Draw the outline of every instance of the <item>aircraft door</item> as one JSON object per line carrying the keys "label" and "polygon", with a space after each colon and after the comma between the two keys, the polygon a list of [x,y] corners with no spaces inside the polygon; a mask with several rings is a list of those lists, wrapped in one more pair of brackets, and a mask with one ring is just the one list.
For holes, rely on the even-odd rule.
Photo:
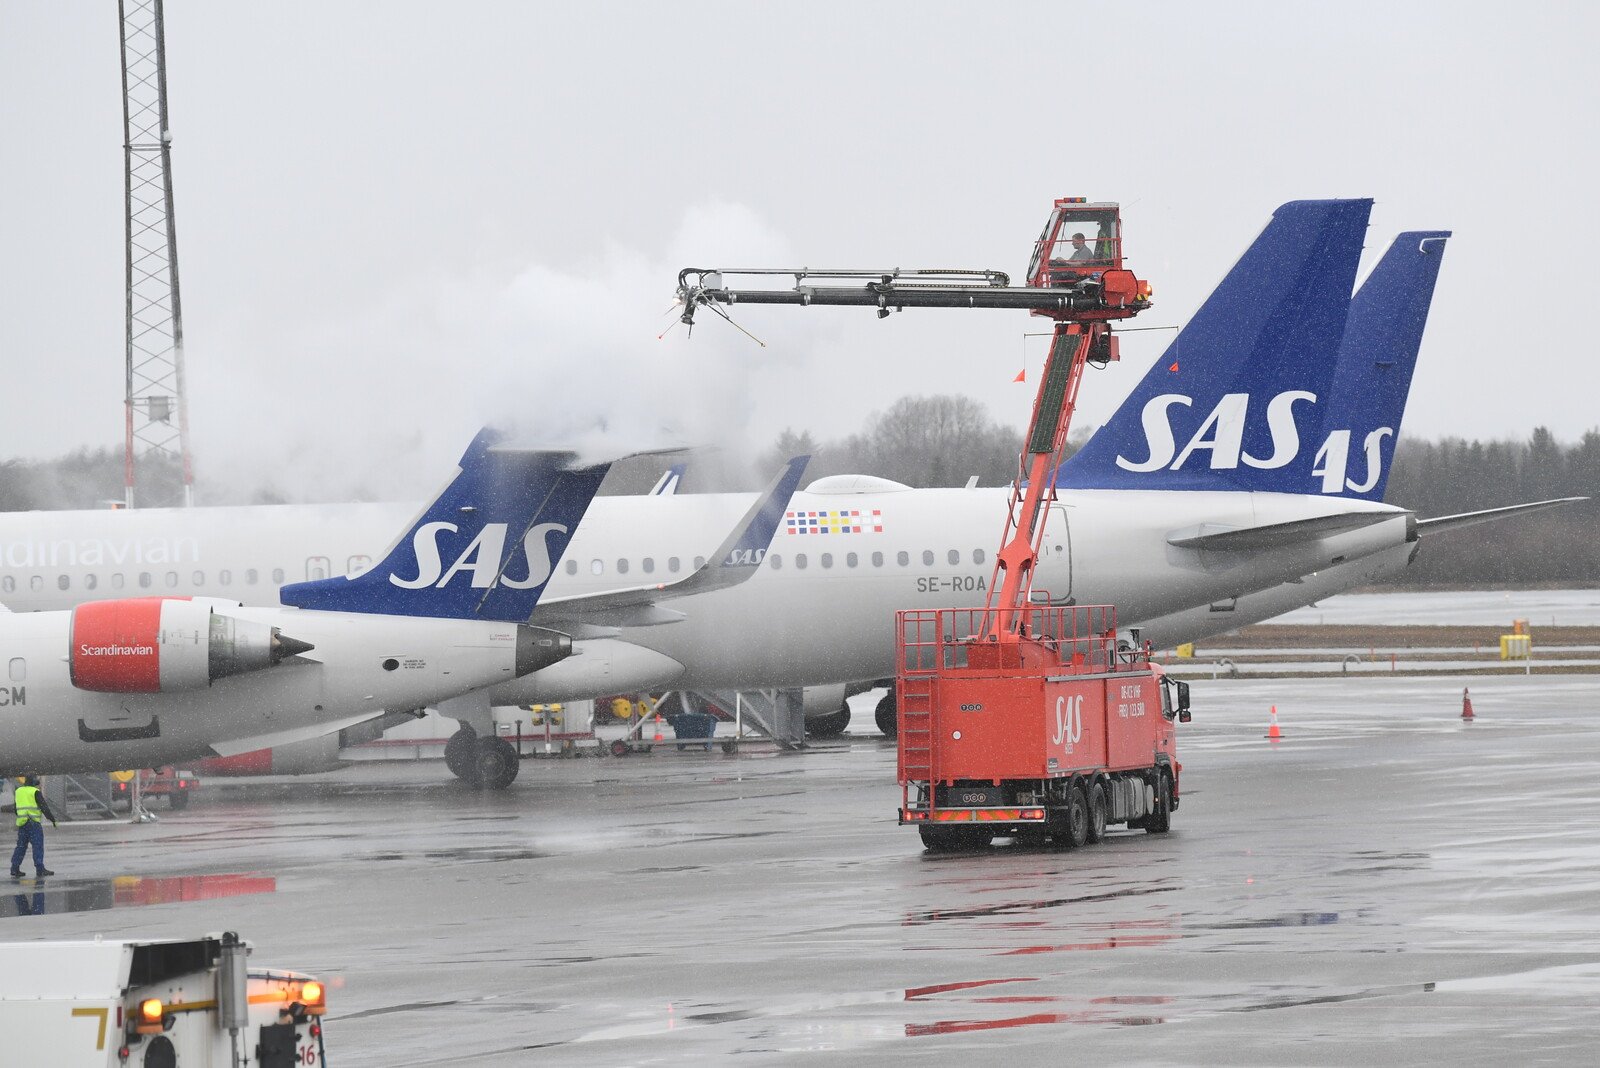
{"label": "aircraft door", "polygon": [[1049,594],[1052,602],[1056,604],[1070,603],[1073,596],[1073,583],[1070,527],[1066,509],[1060,505],[1053,505],[1048,510],[1044,535],[1040,550],[1036,588]]}

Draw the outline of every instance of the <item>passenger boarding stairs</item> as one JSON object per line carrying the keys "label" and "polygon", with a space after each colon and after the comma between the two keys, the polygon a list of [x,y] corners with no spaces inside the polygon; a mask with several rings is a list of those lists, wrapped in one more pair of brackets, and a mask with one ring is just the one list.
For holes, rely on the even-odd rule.
{"label": "passenger boarding stairs", "polygon": [[709,703],[729,713],[737,712],[743,723],[769,738],[784,750],[805,748],[805,731],[802,695],[800,690],[759,690],[749,691],[717,690],[713,691],[686,691],[699,704]]}

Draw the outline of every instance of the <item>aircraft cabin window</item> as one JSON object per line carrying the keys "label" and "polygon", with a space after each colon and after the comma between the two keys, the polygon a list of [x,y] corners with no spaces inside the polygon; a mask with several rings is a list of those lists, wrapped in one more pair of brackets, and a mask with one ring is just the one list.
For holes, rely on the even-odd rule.
{"label": "aircraft cabin window", "polygon": [[120,589],[124,588],[125,582],[125,576],[121,573],[113,573],[110,578],[110,582],[113,589]]}
{"label": "aircraft cabin window", "polygon": [[244,577],[246,584],[255,585],[258,580],[258,571],[253,568],[244,571]]}
{"label": "aircraft cabin window", "polygon": [[906,551],[899,551],[896,555],[897,563],[901,566],[908,566],[910,561],[909,553]]}
{"label": "aircraft cabin window", "polygon": [[11,658],[9,662],[9,676],[12,682],[21,682],[25,681],[26,675],[26,662],[24,658],[19,657],[15,658]]}
{"label": "aircraft cabin window", "polygon": [[702,556],[696,556],[694,559],[694,567],[697,571],[705,565],[706,559]]}
{"label": "aircraft cabin window", "polygon": [[42,591],[44,585],[42,576],[35,575],[30,577],[29,584],[30,590],[36,592]]}
{"label": "aircraft cabin window", "polygon": [[576,575],[579,569],[578,562],[574,559],[568,559],[565,563],[565,569],[567,574],[572,575]]}
{"label": "aircraft cabin window", "polygon": [[824,568],[831,568],[833,563],[833,558],[831,553],[821,553],[819,559],[820,566]]}
{"label": "aircraft cabin window", "polygon": [[139,586],[142,588],[149,588],[152,584],[152,575],[148,572],[142,572],[139,576]]}
{"label": "aircraft cabin window", "polygon": [[669,572],[676,573],[680,570],[680,562],[678,557],[668,557],[667,565]]}
{"label": "aircraft cabin window", "polygon": [[858,564],[858,554],[851,552],[846,554],[846,565],[850,568],[855,568]]}
{"label": "aircraft cabin window", "polygon": [[15,581],[14,577],[8,575],[0,579],[0,592],[10,593],[15,591]]}
{"label": "aircraft cabin window", "polygon": [[592,559],[590,569],[592,574],[598,576],[603,574],[603,562],[598,559]]}
{"label": "aircraft cabin window", "polygon": [[950,565],[958,565],[960,562],[960,551],[952,549],[948,551],[947,558]]}
{"label": "aircraft cabin window", "polygon": [[616,567],[618,574],[626,574],[629,570],[629,561],[625,558],[619,558]]}
{"label": "aircraft cabin window", "polygon": [[872,566],[877,567],[883,566],[884,560],[884,556],[882,552],[875,551],[871,555],[871,560]]}
{"label": "aircraft cabin window", "polygon": [[779,554],[769,553],[765,558],[773,570],[782,569],[782,558]]}
{"label": "aircraft cabin window", "polygon": [[284,582],[285,576],[285,571],[281,568],[274,568],[272,571],[272,583],[276,585],[280,585]]}
{"label": "aircraft cabin window", "polygon": [[202,587],[205,585],[205,572],[198,570],[196,570],[193,575],[193,581],[195,586]]}
{"label": "aircraft cabin window", "polygon": [[231,570],[224,569],[218,572],[218,580],[220,584],[225,585],[231,584]]}
{"label": "aircraft cabin window", "polygon": [[796,553],[794,560],[794,565],[796,569],[806,569],[808,562],[806,554],[802,553]]}
{"label": "aircraft cabin window", "polygon": [[179,576],[177,572],[173,571],[166,572],[165,580],[167,587],[177,587],[179,583]]}
{"label": "aircraft cabin window", "polygon": [[646,557],[642,559],[642,568],[645,573],[649,574],[654,572],[655,567],[653,559],[654,558]]}
{"label": "aircraft cabin window", "polygon": [[930,566],[934,564],[935,560],[935,553],[931,550],[924,550],[922,554],[922,561],[925,566]]}
{"label": "aircraft cabin window", "polygon": [[97,588],[98,584],[98,575],[91,573],[85,576],[84,584],[86,589],[93,590]]}
{"label": "aircraft cabin window", "polygon": [[58,589],[65,591],[70,588],[70,577],[64,574],[59,576],[57,581]]}
{"label": "aircraft cabin window", "polygon": [[976,564],[982,564],[985,559],[985,552],[981,549],[975,549],[972,554],[973,562]]}

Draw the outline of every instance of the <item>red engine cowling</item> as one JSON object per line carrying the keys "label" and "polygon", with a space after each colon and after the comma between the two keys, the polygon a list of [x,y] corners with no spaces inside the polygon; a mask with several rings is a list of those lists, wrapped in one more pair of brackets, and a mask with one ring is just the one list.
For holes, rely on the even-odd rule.
{"label": "red engine cowling", "polygon": [[84,690],[118,693],[162,693],[205,688],[217,679],[273,666],[288,656],[311,649],[308,644],[281,636],[275,627],[217,613],[212,605],[180,598],[138,598],[81,604],[72,611],[68,659],[72,685]]}

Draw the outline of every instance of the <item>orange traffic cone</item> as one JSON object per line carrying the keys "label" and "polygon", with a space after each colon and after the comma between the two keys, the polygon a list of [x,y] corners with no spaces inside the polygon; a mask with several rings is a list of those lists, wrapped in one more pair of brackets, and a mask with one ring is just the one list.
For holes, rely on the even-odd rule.
{"label": "orange traffic cone", "polygon": [[654,742],[658,743],[663,741],[662,722],[660,715],[658,714],[655,720]]}
{"label": "orange traffic cone", "polygon": [[1463,694],[1463,702],[1461,714],[1462,721],[1470,721],[1474,719],[1474,713],[1468,689],[1464,687]]}
{"label": "orange traffic cone", "polygon": [[1277,718],[1276,708],[1274,704],[1270,711],[1270,720],[1268,734],[1265,736],[1268,740],[1277,741],[1283,737]]}

